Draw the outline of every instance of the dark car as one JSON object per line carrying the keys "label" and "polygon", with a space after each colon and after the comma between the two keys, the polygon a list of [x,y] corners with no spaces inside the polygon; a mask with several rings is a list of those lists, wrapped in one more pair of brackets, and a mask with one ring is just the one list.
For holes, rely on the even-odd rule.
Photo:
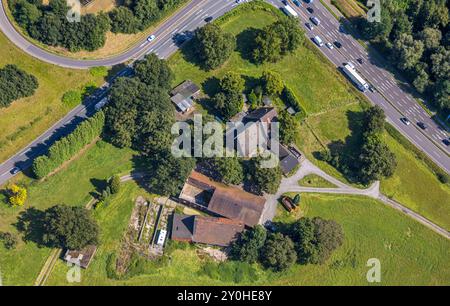
{"label": "dark car", "polygon": [[10,172],[10,173],[14,175],[21,171],[22,170],[18,167],[15,167],[11,169]]}
{"label": "dark car", "polygon": [[364,60],[362,58],[358,58],[357,61],[358,63],[362,65],[363,63],[364,65]]}
{"label": "dark car", "polygon": [[334,44],[337,48],[341,48],[342,46],[342,44],[340,42],[336,41],[335,40]]}
{"label": "dark car", "polygon": [[421,129],[425,130],[427,127],[427,125],[423,122],[417,122],[417,124]]}
{"label": "dark car", "polygon": [[312,14],[314,13],[314,9],[310,7],[309,8],[308,6],[307,11]]}
{"label": "dark car", "polygon": [[450,144],[450,140],[448,139],[443,139],[442,142],[447,146],[449,146]]}
{"label": "dark car", "polygon": [[213,19],[213,17],[211,16],[208,17],[203,20],[207,23],[211,22]]}

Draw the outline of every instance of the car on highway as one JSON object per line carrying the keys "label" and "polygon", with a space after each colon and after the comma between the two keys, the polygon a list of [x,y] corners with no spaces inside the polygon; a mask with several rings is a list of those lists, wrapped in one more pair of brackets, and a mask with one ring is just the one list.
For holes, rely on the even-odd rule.
{"label": "car on highway", "polygon": [[410,121],[405,117],[403,117],[399,119],[404,123],[404,124],[408,126],[409,124],[410,126]]}
{"label": "car on highway", "polygon": [[212,21],[213,19],[213,17],[211,16],[207,17],[203,20],[207,23],[208,23]]}
{"label": "car on highway", "polygon": [[314,42],[320,47],[324,46],[324,44],[322,40],[319,36],[315,36],[313,39]]}
{"label": "car on highway", "polygon": [[363,63],[364,65],[364,60],[362,58],[358,58],[357,61],[358,63],[362,65]]}
{"label": "car on highway", "polygon": [[450,139],[443,139],[442,141],[446,146],[450,146]]}
{"label": "car on highway", "polygon": [[313,14],[314,13],[314,9],[312,7],[308,7],[307,10],[309,13]]}
{"label": "car on highway", "polygon": [[309,30],[313,30],[314,28],[312,24],[311,23],[307,23],[305,24],[306,26]]}
{"label": "car on highway", "polygon": [[335,41],[334,44],[339,50],[342,46],[342,45],[339,41]]}
{"label": "car on highway", "polygon": [[326,45],[330,50],[333,50],[334,49],[333,45],[329,42],[327,42]]}
{"label": "car on highway", "polygon": [[11,174],[14,175],[21,171],[21,170],[20,168],[16,166],[17,167],[12,168],[10,171]]}
{"label": "car on highway", "polygon": [[153,42],[151,41],[155,40],[156,36],[154,35],[150,35],[147,39],[148,42]]}
{"label": "car on highway", "polygon": [[374,87],[370,85],[369,87],[369,91],[373,93],[375,92],[375,88]]}
{"label": "car on highway", "polygon": [[424,130],[427,129],[427,125],[423,122],[417,122],[417,124],[420,128]]}
{"label": "car on highway", "polygon": [[314,17],[314,16],[310,18],[311,22],[317,26],[321,25],[320,24],[320,20],[316,17]]}
{"label": "car on highway", "polygon": [[299,1],[297,0],[293,0],[293,3],[298,7],[302,6],[301,5]]}

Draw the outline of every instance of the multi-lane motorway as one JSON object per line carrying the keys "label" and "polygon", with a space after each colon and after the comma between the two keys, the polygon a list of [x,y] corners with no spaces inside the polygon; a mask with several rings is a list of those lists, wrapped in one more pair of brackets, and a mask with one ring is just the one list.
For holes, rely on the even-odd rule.
{"label": "multi-lane motorway", "polygon": [[[364,93],[373,103],[379,105],[385,110],[387,118],[397,129],[448,173],[450,173],[450,161],[448,149],[440,143],[441,139],[448,136],[407,93],[403,92],[389,73],[381,68],[380,64],[370,56],[364,48],[354,39],[349,35],[343,32],[339,23],[318,0],[308,6],[304,2],[300,8],[291,3],[292,7],[299,13],[301,23],[309,37],[320,35],[325,42],[340,41],[343,48],[330,50],[325,47],[320,48],[323,54],[337,67],[348,61],[355,63],[359,72],[376,88],[375,92]],[[144,41],[128,51],[116,57],[99,60],[80,60],[63,57],[50,53],[35,46],[19,34],[10,23],[5,14],[4,7],[0,6],[0,28],[13,43],[26,52],[39,59],[57,65],[73,68],[86,68],[96,66],[110,66],[139,59],[151,52],[155,53],[161,58],[166,58],[178,49],[174,36],[178,33],[194,30],[205,23],[205,17],[218,18],[238,4],[233,0],[193,0],[172,16],[154,31],[156,38],[153,42]],[[29,167],[35,157],[40,155],[46,150],[46,146],[73,129],[79,121],[94,112],[94,105],[105,96],[109,84],[105,84],[103,88],[93,97],[74,109],[42,135],[4,163],[0,165],[0,185],[13,176],[11,169],[18,165],[22,169]],[[314,11],[313,15],[321,19],[321,24],[310,32],[304,25],[312,15],[305,10],[307,6],[312,7]],[[427,123],[428,127],[426,131],[421,131],[413,125],[407,126],[398,120],[405,115],[413,122],[420,121]],[[278,7],[284,6],[279,0],[268,0],[268,2]],[[129,68],[119,72],[118,76],[125,75],[131,72]],[[364,64],[357,64],[358,57],[364,59]]]}

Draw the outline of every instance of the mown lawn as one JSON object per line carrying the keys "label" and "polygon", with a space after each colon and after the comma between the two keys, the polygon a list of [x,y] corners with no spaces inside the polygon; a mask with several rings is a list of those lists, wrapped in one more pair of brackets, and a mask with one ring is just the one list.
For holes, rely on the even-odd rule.
{"label": "mown lawn", "polygon": [[[103,184],[105,179],[114,174],[127,173],[133,168],[132,156],[134,152],[124,149],[118,149],[107,143],[100,141],[61,171],[42,182],[31,180],[27,178],[20,178],[18,182],[28,187],[29,197],[23,208],[11,208],[4,202],[4,198],[0,194],[0,231],[18,232],[14,225],[20,213],[29,208],[34,208],[42,210],[57,204],[84,206],[88,203],[99,186]],[[39,248],[34,242],[20,242],[16,250],[6,251],[0,244],[0,265],[4,284],[21,285],[32,285],[46,259],[49,254],[50,250],[46,248]]]}
{"label": "mown lawn", "polygon": [[0,108],[0,163],[4,161],[45,131],[68,112],[71,109],[61,101],[63,94],[70,89],[76,89],[88,83],[99,85],[103,82],[103,78],[99,76],[95,77],[90,74],[88,70],[75,70],[62,68],[39,61],[26,54],[17,48],[0,31],[0,67],[10,64],[14,64],[29,73],[37,77],[39,83],[39,87],[35,94],[31,97],[16,101],[7,108]]}
{"label": "mown lawn", "polygon": [[65,278],[69,268],[63,262],[59,261],[47,285],[236,285],[370,285],[366,280],[367,267],[366,263],[369,258],[377,258],[381,261],[382,280],[381,285],[448,285],[450,281],[450,268],[447,264],[447,257],[450,250],[450,242],[405,216],[377,201],[363,197],[312,195],[302,195],[301,211],[294,215],[289,215],[280,209],[277,221],[290,222],[303,215],[310,217],[317,216],[335,220],[343,226],[345,234],[345,243],[323,266],[306,266],[296,265],[286,272],[276,273],[264,270],[260,266],[234,262],[229,262],[219,265],[197,255],[195,247],[184,246],[170,253],[171,260],[166,259],[155,263],[149,262],[142,274],[127,280],[119,281],[107,278],[106,263],[109,254],[118,250],[124,231],[129,219],[135,197],[147,194],[133,183],[126,183],[117,198],[107,207],[95,214],[103,232],[101,242],[96,256],[90,267],[86,271],[82,271],[82,283],[69,284]]}

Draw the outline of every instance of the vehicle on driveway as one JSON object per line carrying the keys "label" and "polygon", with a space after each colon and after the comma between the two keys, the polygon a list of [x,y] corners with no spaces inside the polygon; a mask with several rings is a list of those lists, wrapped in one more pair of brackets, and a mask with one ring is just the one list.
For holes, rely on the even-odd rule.
{"label": "vehicle on driveway", "polygon": [[425,130],[427,127],[427,125],[423,122],[417,122],[417,124],[421,129]]}
{"label": "vehicle on driveway", "polygon": [[156,36],[154,35],[150,35],[147,39],[148,42],[153,42],[151,41],[155,40]]}
{"label": "vehicle on driveway", "polygon": [[330,50],[333,50],[334,49],[333,45],[329,42],[327,42],[326,45]]}
{"label": "vehicle on driveway", "polygon": [[410,125],[410,121],[405,117],[403,117],[399,119],[406,125],[409,126]]}
{"label": "vehicle on driveway", "polygon": [[335,40],[334,44],[339,50],[342,46],[342,44],[340,42],[336,41]]}
{"label": "vehicle on driveway", "polygon": [[12,168],[10,171],[11,174],[14,175],[21,171],[21,170],[20,168],[16,166],[17,167]]}
{"label": "vehicle on driveway", "polygon": [[314,28],[312,24],[308,23],[305,24],[306,26],[309,30],[313,30]]}

